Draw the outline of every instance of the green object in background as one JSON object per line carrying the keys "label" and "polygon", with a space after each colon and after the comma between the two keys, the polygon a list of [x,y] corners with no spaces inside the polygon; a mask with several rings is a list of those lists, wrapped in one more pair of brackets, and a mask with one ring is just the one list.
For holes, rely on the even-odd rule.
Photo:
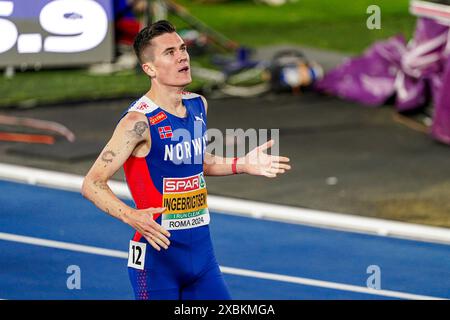
{"label": "green object in background", "polygon": [[[12,79],[0,78],[0,107],[7,107],[11,106],[24,108],[47,104],[61,103],[75,101],[122,98],[138,98],[148,90],[150,85],[149,81],[143,73],[137,73],[133,70],[121,72],[110,75],[105,75],[99,76],[89,75],[87,71],[83,70],[46,70],[48,71],[30,72],[18,72]],[[188,89],[193,91],[200,86],[199,81],[194,81]]]}
{"label": "green object in background", "polygon": [[32,107],[39,104],[62,102],[72,100],[110,98],[119,97],[125,95],[131,95],[139,90],[144,90],[148,83],[143,75],[138,76],[133,73],[108,75],[104,76],[91,76],[84,70],[46,70],[48,71],[31,72],[17,72],[11,79],[1,78],[0,83],[0,105],[7,106]]}
{"label": "green object in background", "polygon": [[[295,44],[339,51],[356,54],[361,52],[374,41],[384,39],[395,34],[402,33],[406,38],[410,38],[414,30],[416,18],[409,13],[409,0],[301,0],[274,7],[259,3],[252,0],[231,1],[215,4],[205,4],[200,1],[176,0],[200,20],[229,38],[244,46],[258,46],[278,44]],[[372,5],[378,5],[381,13],[381,30],[369,30],[366,25],[368,17],[367,8]]]}
{"label": "green object in background", "polygon": [[[185,7],[198,19],[242,45],[253,47],[278,44],[287,44],[302,45],[356,54],[360,53],[373,42],[402,32],[409,39],[413,33],[416,18],[408,13],[409,0],[301,0],[274,7],[251,1],[230,1],[212,4],[182,0],[176,1]],[[72,101],[127,97],[138,97],[148,89],[149,83],[142,72],[136,74],[133,70],[98,77],[90,75],[84,70],[48,70],[37,72],[18,72],[11,80],[0,76],[0,107],[11,106],[31,107],[35,105]],[[365,26],[368,15],[366,11],[369,6],[375,4],[381,8],[381,30],[370,30]],[[171,15],[170,19],[180,29],[188,25],[180,19]],[[200,83],[195,80],[187,90],[194,91],[200,87]],[[202,57],[197,60],[202,64],[208,59]]]}

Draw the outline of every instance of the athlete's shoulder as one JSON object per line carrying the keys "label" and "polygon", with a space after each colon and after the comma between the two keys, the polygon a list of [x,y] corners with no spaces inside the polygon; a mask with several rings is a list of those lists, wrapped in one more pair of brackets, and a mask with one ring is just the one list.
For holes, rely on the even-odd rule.
{"label": "athlete's shoulder", "polygon": [[158,107],[154,102],[144,95],[142,97],[131,104],[127,111],[129,112],[134,111],[139,113],[146,114],[150,113],[156,110]]}
{"label": "athlete's shoulder", "polygon": [[205,97],[199,94],[186,91],[185,91],[183,92],[182,93],[182,99],[186,99],[187,100],[192,99],[201,98],[202,101],[205,109],[205,111],[207,111],[208,105],[207,106],[207,101]]}
{"label": "athlete's shoulder", "polygon": [[145,132],[145,129],[149,127],[147,118],[145,114],[138,112],[128,112],[128,113],[124,115],[117,125],[117,128],[118,132],[126,132],[136,130],[137,128],[141,130],[143,132]]}
{"label": "athlete's shoulder", "polygon": [[187,99],[185,100],[194,99],[202,96],[200,95],[199,94],[187,91],[183,91],[182,94],[182,99]]}
{"label": "athlete's shoulder", "polygon": [[153,111],[157,108],[153,102],[149,99],[144,96],[139,99],[133,102],[127,109],[123,114],[120,120],[119,119],[118,127],[128,130],[133,129],[137,125],[143,125],[148,126],[147,114],[151,113]]}

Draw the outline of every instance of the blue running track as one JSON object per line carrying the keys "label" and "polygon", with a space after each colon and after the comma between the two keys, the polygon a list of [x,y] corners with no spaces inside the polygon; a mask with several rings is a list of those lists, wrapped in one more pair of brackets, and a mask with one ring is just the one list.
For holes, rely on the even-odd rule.
{"label": "blue running track", "polygon": [[[134,233],[131,228],[100,211],[78,193],[10,182],[0,181],[0,299],[134,299],[128,278],[126,258],[88,253],[7,239],[7,235],[15,235],[82,245],[127,252],[129,241]],[[311,227],[228,215],[212,212],[211,230],[217,256],[220,266],[292,277],[288,279],[310,279],[319,280],[326,284],[346,284],[366,289],[367,279],[372,275],[367,273],[367,268],[373,264],[380,268],[381,289],[410,294],[444,298],[450,298],[450,246]],[[257,273],[247,276],[227,273],[225,268],[225,277],[234,299],[392,299],[403,298],[348,290],[344,287],[331,289],[321,283],[309,285],[275,279],[263,279]],[[67,268],[71,265],[79,266],[81,273],[81,289],[68,290],[66,283],[68,277]]]}

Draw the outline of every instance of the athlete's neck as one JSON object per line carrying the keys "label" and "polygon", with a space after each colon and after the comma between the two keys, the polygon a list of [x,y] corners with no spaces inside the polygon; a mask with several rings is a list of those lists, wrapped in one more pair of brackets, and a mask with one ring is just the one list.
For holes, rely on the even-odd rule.
{"label": "athlete's neck", "polygon": [[148,97],[161,108],[166,111],[173,114],[183,117],[186,112],[186,110],[182,103],[182,96],[183,88],[160,86],[153,84],[151,88],[146,94],[147,98]]}

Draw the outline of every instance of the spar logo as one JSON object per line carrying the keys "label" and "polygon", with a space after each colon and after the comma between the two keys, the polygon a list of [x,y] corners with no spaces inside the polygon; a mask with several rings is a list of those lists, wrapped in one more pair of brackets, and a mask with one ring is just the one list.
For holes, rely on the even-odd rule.
{"label": "spar logo", "polygon": [[164,178],[164,193],[179,193],[188,192],[204,188],[206,184],[204,179],[203,172],[198,175],[184,178]]}
{"label": "spar logo", "polygon": [[204,177],[202,172],[199,176],[200,178],[200,188],[204,188],[205,186],[205,182]]}

